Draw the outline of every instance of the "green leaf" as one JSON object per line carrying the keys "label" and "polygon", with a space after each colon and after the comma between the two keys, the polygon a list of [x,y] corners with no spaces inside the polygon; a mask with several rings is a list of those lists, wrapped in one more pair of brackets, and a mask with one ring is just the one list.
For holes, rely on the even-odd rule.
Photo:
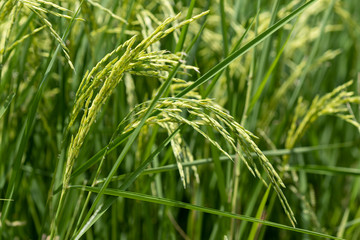
{"label": "green leaf", "polygon": [[[183,27],[177,44],[175,50],[175,52],[178,52],[182,50],[186,37],[189,25],[188,24]],[[192,15],[196,0],[191,0],[191,2],[188,9],[186,19],[190,19]]]}
{"label": "green leaf", "polygon": [[[269,185],[263,197],[259,206],[256,214],[256,218],[259,219],[261,218],[265,208],[265,205],[267,201],[271,189],[271,185]],[[252,226],[250,233],[248,237],[248,240],[256,239],[255,238],[256,232],[257,232],[259,227],[259,223],[254,223]]]}
{"label": "green leaf", "polygon": [[289,170],[292,170],[303,171],[315,174],[324,175],[345,175],[360,176],[360,169],[333,166],[317,165],[304,165],[300,166],[291,166]]}
{"label": "green leaf", "polygon": [[[334,239],[343,239],[337,237],[321,233],[299,228],[297,228],[269,221],[267,221],[255,218],[232,213],[228,212],[200,206],[169,199],[165,198],[161,198],[139,193],[131,192],[124,191],[116,189],[109,189],[109,188],[104,191],[104,194],[114,196],[127,198],[131,199],[159,204],[169,206],[204,212],[218,216],[221,216],[256,223],[289,231],[301,233],[310,235],[318,237]],[[100,188],[83,186],[79,185],[70,186],[70,188],[89,191],[98,193],[102,190]]]}
{"label": "green leaf", "polygon": [[3,104],[2,105],[1,107],[0,105],[0,119],[1,119],[4,113],[5,113],[12,101],[14,96],[15,96],[15,93],[11,93],[13,94],[8,95],[5,100]]}

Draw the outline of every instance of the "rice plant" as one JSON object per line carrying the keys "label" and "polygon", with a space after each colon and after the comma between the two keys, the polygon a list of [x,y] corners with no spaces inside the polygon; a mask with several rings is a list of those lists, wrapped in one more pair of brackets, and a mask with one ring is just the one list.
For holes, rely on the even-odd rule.
{"label": "rice plant", "polygon": [[3,0],[0,6],[0,239],[316,239],[358,239],[360,235],[359,187],[360,79],[359,43],[360,29],[356,1],[322,0],[265,1],[195,0],[118,1],[88,0],[75,1]]}

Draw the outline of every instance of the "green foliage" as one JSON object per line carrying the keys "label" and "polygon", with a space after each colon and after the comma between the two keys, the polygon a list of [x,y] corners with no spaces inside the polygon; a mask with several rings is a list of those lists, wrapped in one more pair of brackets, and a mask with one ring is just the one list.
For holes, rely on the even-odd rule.
{"label": "green foliage", "polygon": [[310,239],[317,237],[336,239],[360,239],[359,143],[360,119],[360,62],[359,55],[360,29],[356,1],[322,0],[294,1],[196,1],[192,0],[126,1],[84,0],[80,1],[6,0],[0,3],[0,239],[247,239]]}

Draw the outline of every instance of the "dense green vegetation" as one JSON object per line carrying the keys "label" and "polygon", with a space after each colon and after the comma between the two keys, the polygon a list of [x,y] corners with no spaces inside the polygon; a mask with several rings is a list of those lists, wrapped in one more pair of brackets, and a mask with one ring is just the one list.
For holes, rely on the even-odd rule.
{"label": "dense green vegetation", "polygon": [[360,153],[359,149],[360,117],[360,17],[356,0],[264,1],[204,0],[112,1],[102,0],[62,1],[24,0],[0,0],[0,239],[301,239],[332,238],[360,239]]}

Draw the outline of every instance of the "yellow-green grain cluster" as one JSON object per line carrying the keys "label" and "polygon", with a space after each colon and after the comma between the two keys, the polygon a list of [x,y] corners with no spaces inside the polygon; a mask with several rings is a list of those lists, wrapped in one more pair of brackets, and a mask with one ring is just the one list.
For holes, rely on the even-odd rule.
{"label": "yellow-green grain cluster", "polygon": [[349,92],[343,91],[353,83],[350,81],[336,88],[331,92],[321,97],[317,96],[313,99],[311,105],[308,107],[305,105],[302,98],[299,99],[292,122],[291,126],[288,133],[286,141],[285,146],[290,149],[294,147],[297,141],[304,135],[311,124],[320,117],[324,115],[332,115],[338,117],[355,126],[360,132],[360,125],[352,112],[350,105],[351,103],[360,104],[360,96],[354,96],[354,92]]}
{"label": "yellow-green grain cluster", "polygon": [[[76,94],[76,99],[68,126],[68,130],[72,126],[80,111],[84,110],[79,127],[75,136],[72,136],[68,150],[63,185],[64,186],[62,195],[64,194],[68,185],[74,163],[79,153],[81,147],[88,133],[103,105],[108,99],[126,72],[133,73],[144,76],[159,77],[160,73],[171,71],[172,67],[181,60],[179,56],[164,51],[148,52],[146,50],[149,46],[163,38],[177,29],[207,14],[209,12],[204,12],[188,20],[186,20],[173,27],[166,29],[167,26],[180,16],[180,15],[166,19],[151,35],[141,41],[138,45],[134,46],[137,38],[135,36],[130,39],[100,60],[97,64],[91,71],[86,73],[80,85]],[[183,71],[196,68],[182,64]]]}
{"label": "yellow-green grain cluster", "polygon": [[[285,186],[275,169],[267,158],[258,147],[252,138],[256,138],[253,134],[245,129],[224,109],[210,99],[197,99],[179,98],[172,97],[162,99],[158,102],[154,110],[154,115],[147,119],[146,124],[158,124],[167,129],[169,133],[173,132],[180,124],[188,125],[218,149],[219,151],[230,159],[233,159],[224,148],[218,144],[219,140],[211,138],[201,127],[208,126],[214,129],[220,134],[233,151],[237,154],[247,167],[251,174],[261,179],[266,186],[268,185],[261,175],[257,166],[258,164],[262,166],[271,182],[274,189],[277,193],[283,207],[292,223],[296,223],[294,215],[281,189]],[[186,175],[182,166],[182,161],[191,161],[192,157],[190,156],[189,152],[179,139],[179,133],[172,143],[173,150],[176,158],[180,175],[184,186],[186,186]],[[126,126],[124,131],[130,131],[138,126],[149,104],[145,102],[134,109],[133,112],[135,119]],[[255,153],[259,162],[257,165],[250,154]],[[124,121],[130,121],[131,113],[128,118]],[[185,112],[188,117],[184,117]],[[240,149],[237,146],[239,143]]]}

